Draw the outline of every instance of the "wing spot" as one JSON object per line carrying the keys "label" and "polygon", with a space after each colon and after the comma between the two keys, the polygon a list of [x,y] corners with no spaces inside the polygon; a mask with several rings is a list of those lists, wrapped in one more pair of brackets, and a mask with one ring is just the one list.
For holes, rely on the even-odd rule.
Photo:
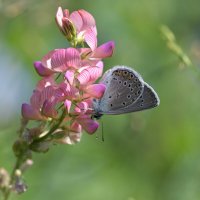
{"label": "wing spot", "polygon": [[126,86],[127,85],[127,81],[124,81],[123,85]]}
{"label": "wing spot", "polygon": [[125,106],[127,104],[124,102],[121,104]]}
{"label": "wing spot", "polygon": [[132,87],[130,91],[133,92],[133,88]]}
{"label": "wing spot", "polygon": [[123,83],[121,82],[123,81],[119,81],[119,84]]}
{"label": "wing spot", "polygon": [[131,85],[131,84],[129,84],[128,86],[130,89]]}
{"label": "wing spot", "polygon": [[130,99],[131,97],[131,95],[128,95],[127,98]]}
{"label": "wing spot", "polygon": [[113,105],[114,104],[110,104],[111,108]]}
{"label": "wing spot", "polygon": [[112,96],[109,96],[109,98],[112,98]]}
{"label": "wing spot", "polygon": [[137,93],[138,95],[142,93],[141,92],[139,89]]}

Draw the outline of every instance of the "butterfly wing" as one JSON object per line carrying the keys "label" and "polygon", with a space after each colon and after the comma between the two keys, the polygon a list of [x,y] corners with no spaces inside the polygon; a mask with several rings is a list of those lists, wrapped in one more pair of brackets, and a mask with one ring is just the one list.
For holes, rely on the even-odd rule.
{"label": "butterfly wing", "polygon": [[158,96],[156,92],[155,92],[153,88],[146,83],[144,83],[144,89],[142,94],[136,102],[130,105],[119,110],[116,110],[105,114],[121,114],[133,112],[140,111],[147,109],[150,109],[155,107],[159,105],[160,101]]}
{"label": "butterfly wing", "polygon": [[123,112],[123,108],[124,108],[131,105],[136,102],[143,92],[144,86],[144,82],[142,78],[137,72],[130,68],[121,66],[117,66],[106,72],[100,82],[106,85],[106,90],[102,98],[98,100],[99,99],[95,99],[93,102],[94,109],[96,113],[109,114],[122,114]]}

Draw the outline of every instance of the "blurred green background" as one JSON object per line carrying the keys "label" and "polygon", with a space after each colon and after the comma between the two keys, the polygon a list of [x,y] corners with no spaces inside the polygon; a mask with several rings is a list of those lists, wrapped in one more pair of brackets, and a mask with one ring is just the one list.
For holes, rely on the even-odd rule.
{"label": "blurred green background", "polygon": [[[127,65],[137,70],[149,84],[153,86],[159,95],[161,103],[158,108],[142,112],[116,116],[104,116],[101,121],[104,127],[105,143],[92,136],[84,134],[80,143],[74,146],[60,145],[53,147],[47,154],[34,154],[34,165],[24,176],[29,187],[28,191],[20,196],[12,194],[12,199],[31,200],[57,199],[80,200],[101,200],[105,199],[112,200],[200,200],[200,194],[200,100],[200,73],[192,68],[200,68],[200,0],[185,1],[179,0],[100,0],[63,0],[59,1],[47,0],[20,0],[16,1],[6,0],[0,0],[0,136],[0,166],[11,170],[15,159],[11,151],[11,146],[16,137],[16,131],[19,126],[21,102],[28,102],[33,89],[39,77],[33,69],[33,61],[38,60],[52,49],[67,47],[68,45],[56,26],[54,18],[58,5],[71,11],[82,8],[90,12],[95,18],[97,23],[99,44],[113,39],[117,45],[113,57],[105,60],[105,70],[115,65]],[[181,68],[178,58],[168,49],[158,29],[163,24],[168,25],[176,35],[178,42],[193,62],[194,67]],[[98,132],[101,139],[101,127]]]}

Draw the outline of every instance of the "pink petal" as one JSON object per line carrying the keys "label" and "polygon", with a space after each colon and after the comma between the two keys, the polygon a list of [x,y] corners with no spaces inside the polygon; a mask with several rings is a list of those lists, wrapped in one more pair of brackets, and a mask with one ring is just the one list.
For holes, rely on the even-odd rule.
{"label": "pink petal", "polygon": [[54,50],[48,53],[47,55],[43,57],[42,62],[43,65],[48,68],[55,71],[56,72],[60,72],[67,71],[65,70],[69,67],[79,68],[81,59],[78,51],[74,48],[68,48],[66,49],[60,49]]}
{"label": "pink petal", "polygon": [[72,123],[72,125],[70,127],[70,131],[77,133],[81,133],[82,132],[82,128],[81,125],[76,122]]}
{"label": "pink petal", "polygon": [[42,114],[46,116],[46,117],[57,118],[57,114],[58,114],[56,110],[55,109],[56,101],[54,97],[50,97],[52,98],[45,100],[44,104],[42,108]]}
{"label": "pink petal", "polygon": [[67,9],[66,8],[63,12],[64,17],[69,18],[69,10]]}
{"label": "pink petal", "polygon": [[102,68],[102,71],[104,66],[104,65],[102,61],[98,61],[96,65],[97,67]]}
{"label": "pink petal", "polygon": [[36,88],[37,90],[41,91],[46,87],[55,85],[54,77],[52,76],[47,76],[49,77],[45,77],[37,83]]}
{"label": "pink petal", "polygon": [[114,48],[115,48],[115,45],[113,41],[112,41],[105,43],[94,50],[94,51],[91,57],[96,58],[104,58],[112,56]]}
{"label": "pink petal", "polygon": [[53,87],[52,86],[48,86],[42,90],[41,95],[41,102],[42,104],[47,100],[49,99],[54,95],[55,91]]}
{"label": "pink petal", "polygon": [[94,85],[90,85],[85,88],[84,89],[85,92],[87,93],[88,97],[99,98],[101,98],[103,95],[105,91],[106,87],[104,84],[92,84]]}
{"label": "pink petal", "polygon": [[41,115],[39,111],[39,110],[36,109],[31,106],[31,105],[25,103],[23,104],[22,105],[21,111],[23,118],[31,120],[42,120],[44,119]]}
{"label": "pink petal", "polygon": [[59,102],[63,101],[64,99],[65,101],[65,94],[62,88],[58,88],[54,90],[54,96],[57,100]]}
{"label": "pink petal", "polygon": [[103,66],[99,67],[97,66],[93,66],[95,67],[89,67],[86,69],[85,69],[82,71],[80,73],[77,77],[77,78],[79,81],[81,85],[89,84],[95,82],[98,78],[102,76],[103,70]]}
{"label": "pink petal", "polygon": [[61,83],[59,87],[62,88],[62,89],[64,93],[66,98],[70,100],[74,100],[72,99],[77,98],[78,95],[79,97],[79,90],[76,88],[72,86],[68,83]]}
{"label": "pink petal", "polygon": [[58,9],[56,15],[56,21],[59,27],[62,27],[63,23],[62,24],[63,12],[61,7],[58,7]]}
{"label": "pink petal", "polygon": [[72,69],[71,71],[70,69],[66,71],[65,76],[68,82],[72,85],[73,85],[75,73],[75,70]]}
{"label": "pink petal", "polygon": [[38,110],[40,109],[42,105],[41,100],[41,92],[37,90],[34,90],[32,95],[30,101],[32,107]]}
{"label": "pink petal", "polygon": [[89,28],[89,30],[88,28],[84,35],[85,42],[86,42],[93,52],[96,48],[97,46],[97,38],[95,32],[94,33],[93,29]]}
{"label": "pink petal", "polygon": [[76,119],[78,122],[87,133],[92,134],[97,130],[99,126],[98,122],[95,121],[91,119],[89,115],[83,115],[76,118]]}
{"label": "pink petal", "polygon": [[83,25],[83,21],[82,18],[78,12],[79,11],[75,11],[70,14],[70,19],[73,23],[76,28],[77,32],[81,32],[80,31]]}
{"label": "pink petal", "polygon": [[72,103],[71,101],[66,99],[64,103],[65,106],[67,110],[67,113],[70,113],[70,110]]}
{"label": "pink petal", "polygon": [[41,61],[36,61],[35,63],[34,61],[34,66],[37,73],[41,76],[48,76],[53,74],[54,72],[51,70],[47,68],[42,65]]}
{"label": "pink petal", "polygon": [[81,60],[80,55],[77,49],[73,48],[67,48],[65,51],[67,64],[69,67],[73,67],[75,68],[80,67],[80,64]]}
{"label": "pink petal", "polygon": [[88,109],[88,105],[87,102],[83,102],[85,101],[78,103],[76,107],[75,106],[75,110],[76,112],[84,114]]}
{"label": "pink petal", "polygon": [[78,10],[78,12],[82,18],[83,23],[82,30],[84,30],[91,27],[96,26],[96,24],[95,20],[92,15],[88,12],[82,9],[83,10]]}

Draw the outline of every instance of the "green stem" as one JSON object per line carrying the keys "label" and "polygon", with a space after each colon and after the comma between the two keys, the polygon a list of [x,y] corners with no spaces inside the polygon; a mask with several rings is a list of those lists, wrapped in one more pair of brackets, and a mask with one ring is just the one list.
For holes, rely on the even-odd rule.
{"label": "green stem", "polygon": [[13,183],[14,183],[15,178],[15,174],[16,170],[20,168],[20,166],[22,163],[22,159],[23,155],[22,155],[18,157],[16,161],[15,167],[13,169],[11,173],[11,176],[9,184],[11,187],[11,188],[7,188],[5,191],[4,196],[4,200],[8,200],[9,197],[11,192]]}
{"label": "green stem", "polygon": [[66,109],[63,109],[63,111],[58,122],[51,128],[47,134],[40,138],[34,140],[30,145],[30,150],[31,148],[31,147],[38,143],[43,141],[49,137],[50,135],[51,137],[51,135],[55,130],[59,128],[59,127],[63,121],[66,115]]}

